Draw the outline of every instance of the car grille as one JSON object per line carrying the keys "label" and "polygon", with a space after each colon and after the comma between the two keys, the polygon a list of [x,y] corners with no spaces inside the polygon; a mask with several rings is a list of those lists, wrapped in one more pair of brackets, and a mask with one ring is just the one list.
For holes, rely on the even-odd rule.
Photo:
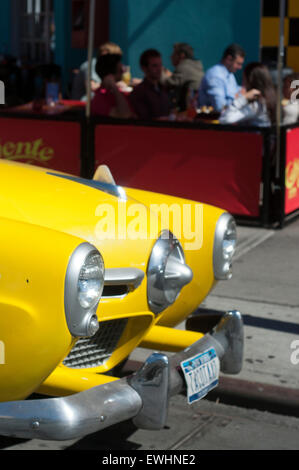
{"label": "car grille", "polygon": [[62,363],[67,367],[76,369],[83,368],[89,368],[101,366],[110,358],[117,345],[120,338],[127,324],[128,320],[127,318],[125,319],[113,320],[100,323],[99,331],[92,337],[79,339],[74,347]]}

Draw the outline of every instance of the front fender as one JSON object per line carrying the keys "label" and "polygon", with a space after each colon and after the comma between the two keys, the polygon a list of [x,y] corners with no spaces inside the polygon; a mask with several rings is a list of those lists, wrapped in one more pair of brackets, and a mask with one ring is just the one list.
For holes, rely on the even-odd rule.
{"label": "front fender", "polygon": [[0,340],[4,350],[4,363],[0,363],[0,401],[16,400],[29,396],[55,368],[72,347],[73,341],[67,326],[64,307],[64,290],[65,276],[69,259],[74,249],[83,241],[76,237],[27,223],[0,218]]}

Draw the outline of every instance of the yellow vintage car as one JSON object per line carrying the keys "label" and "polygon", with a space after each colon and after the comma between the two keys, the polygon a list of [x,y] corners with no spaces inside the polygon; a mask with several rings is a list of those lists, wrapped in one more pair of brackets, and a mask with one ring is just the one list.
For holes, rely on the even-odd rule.
{"label": "yellow vintage car", "polygon": [[[232,276],[232,260],[236,243],[236,226],[233,217],[222,209],[179,198],[118,186],[105,168],[89,180],[33,166],[0,160],[0,435],[28,438],[63,440],[81,437],[122,421],[132,418],[136,426],[146,429],[161,429],[166,423],[169,397],[184,391],[190,404],[206,395],[218,382],[219,372],[237,374],[242,367],[243,339],[242,315],[237,311],[230,311],[220,316],[191,316],[218,281],[228,279]],[[119,378],[115,374],[116,367],[128,358],[137,346],[155,350],[136,373]],[[187,318],[187,330],[174,328]],[[29,400],[33,393],[47,396]]]}

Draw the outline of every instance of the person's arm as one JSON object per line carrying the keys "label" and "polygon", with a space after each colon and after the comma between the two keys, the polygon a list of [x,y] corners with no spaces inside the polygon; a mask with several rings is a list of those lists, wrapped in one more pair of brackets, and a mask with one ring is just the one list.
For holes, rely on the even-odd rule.
{"label": "person's arm", "polygon": [[286,100],[285,104],[283,99],[282,106],[282,124],[285,125],[294,123],[298,121],[299,119],[299,104],[297,101],[293,102],[289,101],[291,100]]}
{"label": "person's arm", "polygon": [[116,84],[114,77],[111,75],[107,75],[103,81],[103,87],[109,90],[113,94],[115,101],[115,105],[110,111],[109,116],[117,118],[127,118],[134,117],[127,100],[123,93],[119,90]]}
{"label": "person's arm", "polygon": [[168,87],[178,87],[183,86],[184,82],[185,84],[186,79],[183,72],[178,68],[170,75],[165,77],[161,80],[162,84]]}
{"label": "person's arm", "polygon": [[212,77],[206,81],[206,86],[205,93],[208,98],[209,104],[217,111],[221,111],[227,104],[226,96],[225,87],[224,83],[222,79],[218,77]]}
{"label": "person's arm", "polygon": [[162,78],[162,82],[165,86],[170,87],[182,87],[188,84],[196,84],[193,88],[198,87],[204,75],[203,67],[200,61],[183,60],[183,61],[179,63],[172,74],[168,75],[167,74]]}
{"label": "person's arm", "polygon": [[224,108],[220,116],[219,121],[222,124],[230,124],[239,123],[245,120],[247,121],[257,116],[258,108],[251,105],[251,103],[257,99],[260,95],[260,91],[253,89],[245,94],[240,96],[233,101],[230,105]]}

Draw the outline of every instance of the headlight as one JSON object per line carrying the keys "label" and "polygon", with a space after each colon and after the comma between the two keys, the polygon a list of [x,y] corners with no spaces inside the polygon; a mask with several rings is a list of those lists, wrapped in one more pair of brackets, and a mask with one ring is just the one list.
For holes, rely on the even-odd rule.
{"label": "headlight", "polygon": [[81,269],[79,276],[78,285],[78,299],[81,306],[85,309],[89,309],[95,306],[98,302],[102,292],[103,288],[103,267],[104,267],[102,258],[100,254],[96,252],[92,252],[86,259],[84,264]]}
{"label": "headlight", "polygon": [[184,253],[181,245],[171,232],[167,231],[163,231],[160,237],[156,242],[153,248],[149,261],[147,272],[148,282],[147,287],[148,303],[151,309],[155,314],[159,313],[173,303],[174,303],[184,285],[188,284],[192,279],[193,276],[192,271],[185,263]]}
{"label": "headlight", "polygon": [[229,213],[223,213],[220,217],[217,223],[215,232],[213,261],[215,278],[218,280],[230,279],[232,276],[232,259],[235,252],[236,246],[237,237],[236,228],[236,224],[234,219]]}
{"label": "headlight", "polygon": [[93,336],[99,328],[96,312],[97,308],[104,286],[104,263],[101,255],[95,247],[88,243],[83,243],[76,248],[72,255],[67,270],[65,284],[65,308],[67,323],[71,334],[76,337],[84,337]]}

